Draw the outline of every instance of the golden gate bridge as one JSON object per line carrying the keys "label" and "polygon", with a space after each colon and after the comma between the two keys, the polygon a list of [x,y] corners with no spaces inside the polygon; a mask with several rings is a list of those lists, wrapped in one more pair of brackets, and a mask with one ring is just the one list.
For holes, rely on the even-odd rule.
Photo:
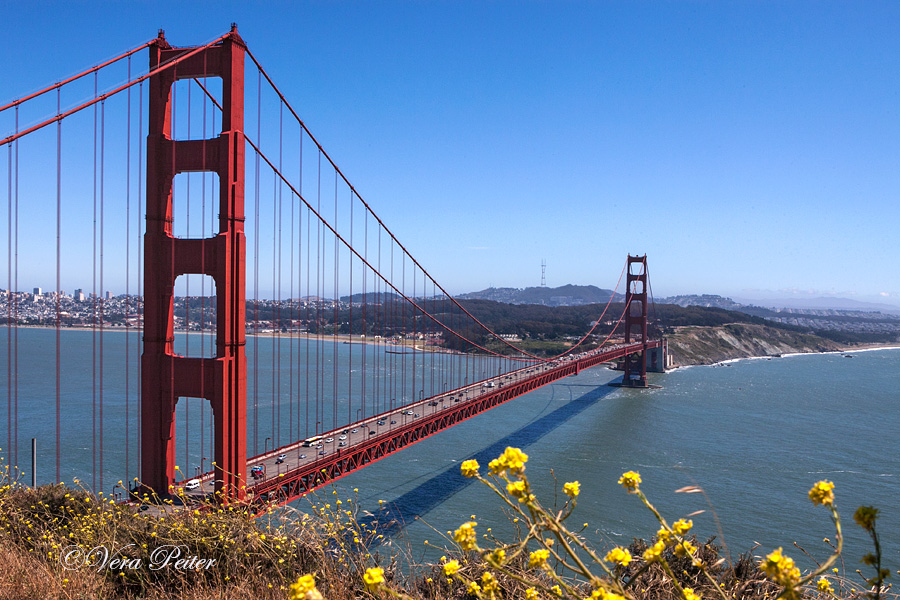
{"label": "golden gate bridge", "polygon": [[[649,283],[646,256],[628,256],[616,287],[625,284],[625,306],[610,315],[614,293],[585,336],[557,357],[542,358],[494,332],[448,293],[395,237],[323,148],[233,27],[205,45],[173,48],[160,30],[158,37],[90,69],[0,107],[10,133],[0,140],[6,155],[7,246],[5,307],[6,461],[18,466],[20,410],[39,402],[55,450],[55,481],[61,481],[66,441],[77,438],[90,449],[93,489],[104,489],[104,458],[115,444],[122,492],[166,494],[186,484],[191,497],[215,493],[226,499],[283,504],[454,425],[537,388],[602,363],[622,361],[624,387],[647,387],[647,372],[664,370],[665,341],[648,336]],[[39,377],[47,394],[35,399],[27,374],[39,367],[20,354],[20,328],[36,314],[54,330]],[[83,356],[81,377],[70,377],[67,362],[76,351],[65,331],[90,331],[90,360]],[[55,277],[55,290],[30,294],[18,291],[24,277]],[[65,294],[72,272],[86,273],[90,266],[91,290]],[[90,432],[71,423],[90,393]],[[151,55],[146,69],[133,69],[132,58],[144,49]],[[178,456],[196,466],[193,475],[178,468]],[[108,439],[113,418],[125,439]],[[114,300],[108,287],[125,289]]]}

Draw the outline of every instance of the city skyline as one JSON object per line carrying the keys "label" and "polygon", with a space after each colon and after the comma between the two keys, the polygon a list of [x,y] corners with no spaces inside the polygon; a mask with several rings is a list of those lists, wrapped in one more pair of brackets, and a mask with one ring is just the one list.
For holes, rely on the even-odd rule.
{"label": "city skyline", "polygon": [[[900,9],[887,1],[856,4],[792,2],[778,5],[679,3],[476,4],[326,3],[248,5],[225,2],[215,7],[100,3],[89,7],[52,3],[2,6],[4,21],[16,24],[0,44],[9,59],[0,68],[3,104],[153,38],[160,27],[173,45],[200,44],[226,31],[231,21],[360,193],[417,259],[454,295],[493,287],[537,287],[545,259],[548,287],[575,284],[612,288],[627,254],[647,254],[657,296],[707,293],[744,299],[841,297],[900,306],[900,281],[894,274],[900,251],[893,241],[900,218],[900,119],[890,103],[900,94],[900,83],[888,77],[900,67],[900,45],[893,33]],[[19,288],[48,287],[48,280],[24,282],[38,266],[19,263]],[[7,203],[3,197],[0,248],[7,248]],[[63,274],[69,281],[90,280],[90,271]],[[63,47],[41,43],[51,37],[67,40]],[[80,287],[63,280],[62,289]]]}

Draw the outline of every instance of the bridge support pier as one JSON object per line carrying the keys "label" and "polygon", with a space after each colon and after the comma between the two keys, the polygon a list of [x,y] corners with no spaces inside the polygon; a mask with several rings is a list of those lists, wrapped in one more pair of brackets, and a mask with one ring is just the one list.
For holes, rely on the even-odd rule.
{"label": "bridge support pier", "polygon": [[[245,252],[244,219],[244,59],[246,47],[233,26],[231,34],[222,41],[149,78],[149,119],[147,145],[147,204],[144,267],[144,331],[141,380],[141,479],[144,487],[166,495],[175,482],[175,406],[180,398],[199,397],[210,401],[214,417],[214,466],[216,491],[225,499],[240,499],[245,495],[246,463]],[[197,274],[212,276],[216,287],[216,356],[212,358],[187,358],[174,353],[174,286],[178,275]],[[222,132],[218,137],[204,140],[174,140],[172,129],[172,87],[177,80],[220,76],[222,80]],[[181,239],[173,236],[173,180],[178,173],[210,171],[219,174],[219,228],[216,236],[205,239]],[[172,48],[161,35],[150,48],[150,70],[154,70],[172,59],[197,50],[193,48]]]}
{"label": "bridge support pier", "polygon": [[660,373],[665,373],[668,357],[667,342],[665,338],[662,338],[660,347],[650,348],[647,351],[647,372]]}

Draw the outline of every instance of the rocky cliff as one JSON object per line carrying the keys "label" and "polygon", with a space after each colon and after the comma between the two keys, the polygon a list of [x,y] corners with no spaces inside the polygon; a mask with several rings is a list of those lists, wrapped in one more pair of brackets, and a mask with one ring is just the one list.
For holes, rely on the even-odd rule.
{"label": "rocky cliff", "polygon": [[731,359],[777,355],[791,353],[838,351],[842,348],[834,342],[817,336],[797,333],[755,324],[739,324],[735,323],[717,327],[678,327],[674,334],[667,336],[670,354],[675,366],[711,364]]}

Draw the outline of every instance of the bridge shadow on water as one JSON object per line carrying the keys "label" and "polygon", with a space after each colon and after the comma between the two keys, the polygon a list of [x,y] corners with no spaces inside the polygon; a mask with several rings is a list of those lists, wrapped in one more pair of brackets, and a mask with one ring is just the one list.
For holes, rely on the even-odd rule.
{"label": "bridge shadow on water", "polygon": [[[438,506],[450,497],[476,481],[462,476],[457,464],[432,477],[382,507],[378,515],[359,519],[370,526],[376,525],[381,533],[387,535],[398,532],[406,522],[414,521]],[[527,449],[531,445],[617,389],[606,385],[590,386],[575,384],[561,384],[567,388],[590,387],[590,391],[522,427],[472,455],[483,467],[503,452],[508,445]]]}

